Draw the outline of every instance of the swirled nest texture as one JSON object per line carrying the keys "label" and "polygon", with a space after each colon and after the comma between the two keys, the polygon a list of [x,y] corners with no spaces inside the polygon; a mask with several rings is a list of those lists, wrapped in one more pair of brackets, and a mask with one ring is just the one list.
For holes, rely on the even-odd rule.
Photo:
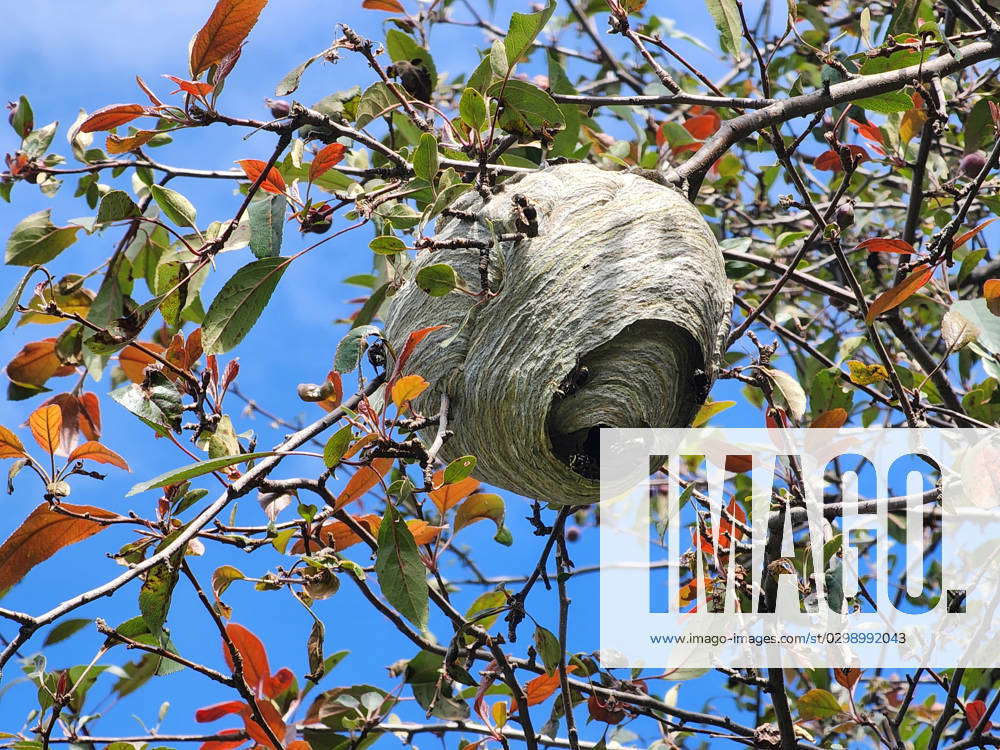
{"label": "swirled nest texture", "polygon": [[[450,398],[448,427],[455,432],[440,453],[446,461],[464,455],[477,456],[476,475],[483,481],[533,499],[563,505],[597,501],[598,430],[602,427],[676,427],[689,425],[711,385],[729,326],[731,290],[716,240],[697,209],[674,190],[636,174],[605,171],[584,163],[549,167],[507,184],[486,202],[474,192],[462,196],[438,224],[437,240],[463,238],[487,241],[515,229],[515,196],[537,210],[537,236],[494,244],[489,257],[490,287],[497,295],[481,299],[459,292],[431,298],[410,279],[393,296],[387,314],[386,337],[397,351],[411,331],[444,324],[420,344],[405,369],[422,376],[432,384],[414,405],[425,413],[435,413],[443,393]],[[435,262],[451,264],[466,289],[480,289],[480,251],[469,247],[421,251],[412,272]]]}

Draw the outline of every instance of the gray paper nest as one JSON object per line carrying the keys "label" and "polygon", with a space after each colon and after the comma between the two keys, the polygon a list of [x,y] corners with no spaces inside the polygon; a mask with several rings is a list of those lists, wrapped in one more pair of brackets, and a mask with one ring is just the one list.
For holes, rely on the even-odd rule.
{"label": "gray paper nest", "polygon": [[[491,250],[490,279],[497,296],[483,302],[458,292],[432,298],[408,280],[391,300],[385,334],[397,351],[411,331],[446,323],[418,346],[405,368],[432,383],[414,406],[425,414],[436,414],[442,393],[450,397],[448,427],[455,432],[440,453],[445,460],[472,454],[478,459],[475,475],[487,483],[534,499],[559,504],[583,504],[597,501],[598,427],[673,427],[689,425],[711,384],[729,326],[731,290],[716,241],[697,209],[674,190],[635,174],[604,171],[585,163],[549,167],[506,185],[485,204],[475,192],[464,195],[451,208],[477,215],[475,220],[447,216],[439,222],[436,239],[492,237],[488,220],[497,234],[514,231],[514,194],[525,196],[537,209],[538,237],[502,243]],[[449,263],[469,290],[480,289],[479,250],[462,248],[420,252],[414,271],[433,263]]]}

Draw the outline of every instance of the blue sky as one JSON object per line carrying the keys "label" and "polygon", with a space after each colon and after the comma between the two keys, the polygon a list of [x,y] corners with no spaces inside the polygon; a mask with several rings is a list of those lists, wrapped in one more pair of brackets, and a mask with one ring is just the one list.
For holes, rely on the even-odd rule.
{"label": "blue sky", "polygon": [[[66,154],[65,132],[80,107],[90,111],[110,103],[144,101],[133,80],[138,73],[162,95],[172,89],[162,74],[186,75],[187,44],[210,10],[208,0],[175,0],[167,5],[114,0],[85,5],[70,0],[9,4],[0,33],[2,95],[10,100],[25,93],[34,105],[36,127],[59,119],[56,150]],[[339,280],[369,270],[368,229],[329,243],[290,268],[260,322],[233,355],[241,357],[240,388],[284,417],[314,419],[318,413],[295,398],[296,383],[322,379],[343,329],[331,323],[351,310],[345,301],[359,292]],[[224,112],[266,119],[263,101],[286,71],[327,46],[336,33],[335,24],[344,21],[364,35],[381,38],[385,14],[360,10],[360,0],[332,2],[275,2],[265,10],[221,101]],[[323,685],[327,688],[366,680],[387,688],[394,684],[382,667],[416,651],[345,583],[340,593],[316,607],[327,624],[328,652],[347,648],[353,653]],[[82,480],[75,485],[71,501],[151,514],[156,492],[122,500],[128,486],[188,460],[152,438],[147,429],[104,398],[105,444],[125,455],[134,469],[130,476],[111,468],[105,483]],[[112,530],[62,553],[33,572],[2,601],[4,606],[36,613],[121,571],[104,553],[130,540],[130,532]],[[232,697],[225,689],[187,671],[158,681],[123,701],[96,725],[102,734],[142,731],[137,719],[151,727],[162,700],[172,704],[161,731],[190,732],[195,708]],[[273,668],[288,665],[299,675],[305,672],[305,642],[312,621],[286,592],[258,593],[236,583],[225,596],[239,621],[254,629],[267,643]],[[243,132],[217,127],[181,135],[172,146],[152,152],[165,163],[201,168],[230,168],[237,158],[268,158],[274,140],[264,133],[242,140]],[[497,546],[483,524],[462,533],[487,573],[530,571],[541,545],[523,520],[528,504],[511,497],[508,516],[517,542],[511,550]],[[220,644],[210,621],[181,582],[170,621],[181,653],[223,669]],[[41,196],[33,186],[17,185],[10,205],[0,203],[0,232],[4,237],[23,216],[49,206],[57,223],[89,213],[84,204],[71,198],[75,181],[68,181],[55,200]],[[370,73],[348,54],[338,65],[319,64],[310,69],[296,98],[309,103],[331,92],[373,80]],[[443,27],[435,30],[432,45],[439,71],[469,70],[478,60],[482,42],[477,32]],[[574,578],[570,592],[577,604],[570,637],[575,651],[597,649],[596,611],[597,576]],[[231,216],[239,202],[230,183],[177,180],[171,186],[188,194],[197,203],[202,221]],[[117,232],[83,238],[51,266],[56,273],[95,267],[109,252]],[[244,555],[225,546],[192,563],[204,582],[215,567],[229,562],[253,576],[263,573],[280,558]],[[13,496],[4,496],[0,537],[6,537],[41,499],[29,476],[22,477]],[[88,662],[101,640],[90,627],[48,652],[50,668]],[[111,599],[80,608],[73,616],[121,621],[136,614],[136,582]],[[31,703],[32,689],[21,683],[2,696],[0,730],[18,730]],[[678,23],[714,46],[714,30],[701,3],[685,10]],[[0,336],[0,360],[7,362],[26,341],[56,334],[37,327]],[[206,301],[235,268],[250,260],[248,250],[223,256],[206,290]],[[264,447],[282,437],[263,420],[238,418],[239,403],[228,403],[239,430],[254,427]],[[557,615],[550,596],[539,586],[528,608],[553,631]],[[37,402],[0,402],[0,423],[16,429]],[[590,529],[571,549],[577,565],[597,563],[597,535]],[[681,688],[681,703],[690,705],[689,689],[718,709],[733,712],[727,698],[712,699],[712,682]],[[682,42],[681,47],[710,72],[720,67],[711,55]],[[260,524],[263,518],[250,496],[241,502],[241,518]],[[528,10],[526,2],[498,2],[497,20],[504,25],[511,9]],[[301,458],[283,464],[283,476],[316,469]],[[0,290],[11,288],[19,274],[16,269],[1,267]],[[11,151],[18,145],[5,125],[0,128],[0,150]],[[466,606],[481,590],[470,586],[457,597]],[[130,655],[119,649],[103,662],[120,664]],[[4,674],[4,686],[18,674],[14,663]],[[732,394],[732,386],[712,392],[717,400]],[[106,694],[108,680],[93,690],[95,698]],[[285,252],[302,247],[289,235]],[[37,637],[22,653],[31,654],[41,641]],[[9,636],[13,628],[0,622],[0,633]],[[409,706],[400,712],[414,718],[419,715]],[[103,396],[105,385],[89,386]]]}

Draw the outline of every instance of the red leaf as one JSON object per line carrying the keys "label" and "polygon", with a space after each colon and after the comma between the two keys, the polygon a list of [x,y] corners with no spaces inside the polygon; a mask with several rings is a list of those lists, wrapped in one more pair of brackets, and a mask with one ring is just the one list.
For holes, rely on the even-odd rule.
{"label": "red leaf", "polygon": [[707,113],[687,119],[682,125],[692,137],[703,140],[714,134],[721,126],[721,117],[714,111],[710,109]]}
{"label": "red leaf", "polygon": [[136,75],[136,80],[137,84],[151,101],[152,105],[157,106],[163,106],[164,104],[149,87],[146,83],[140,76]]}
{"label": "red leaf", "polygon": [[[264,688],[271,675],[266,651],[262,642],[249,630],[243,626],[236,623],[231,623],[226,626],[226,632],[242,659],[244,676],[249,687],[259,696],[263,694]],[[231,654],[228,647],[224,642],[223,647],[223,655],[231,671],[234,667]]]}
{"label": "red leaf", "polygon": [[[975,729],[979,724],[988,709],[985,702],[981,700],[974,700],[966,703],[965,710],[966,718],[969,725],[970,729]],[[992,722],[987,720],[984,725],[982,731],[987,732],[991,730],[993,726]]]}
{"label": "red leaf", "polygon": [[437,325],[418,330],[411,333],[406,340],[394,367],[392,379],[390,377],[390,393],[392,383],[402,371],[407,361],[412,354],[417,344],[433,331],[446,327],[443,325]]}
{"label": "red leaf", "polygon": [[91,392],[84,392],[79,397],[80,414],[79,421],[79,426],[85,437],[89,440],[96,440],[100,437],[101,431],[101,416],[99,400],[95,394]]}
{"label": "red leaf", "polygon": [[339,143],[331,143],[319,151],[314,158],[309,171],[309,181],[313,182],[342,160],[346,151],[346,147]]}
{"label": "red leaf", "polygon": [[624,720],[626,713],[624,709],[613,698],[609,698],[607,703],[602,702],[600,698],[596,693],[592,693],[588,699],[588,711],[591,718],[608,724],[619,724]]}
{"label": "red leaf", "polygon": [[867,249],[870,253],[882,252],[905,255],[911,254],[915,252],[913,246],[909,243],[901,239],[879,238],[872,238],[859,243],[855,249]]}
{"label": "red leaf", "polygon": [[[260,183],[260,188],[266,192],[278,194],[285,194],[287,187],[283,178],[276,168],[271,167],[267,174],[266,178]],[[255,183],[258,179],[266,166],[266,162],[253,159],[246,159],[237,161],[251,182]]]}
{"label": "red leaf", "polygon": [[851,691],[852,691],[860,678],[862,670],[858,668],[833,668],[834,679],[842,686]]}
{"label": "red leaf", "polygon": [[[720,545],[728,550],[729,546],[729,535],[731,531],[738,542],[745,534],[744,530],[738,526],[734,527],[733,523],[724,514],[720,518]],[[734,497],[726,507],[726,513],[741,524],[746,524],[746,513]]]}
{"label": "red leaf", "polygon": [[[249,740],[245,736],[238,739],[225,741],[218,740],[205,742],[201,745],[199,750],[232,750],[245,744]],[[216,735],[245,735],[242,729],[225,729],[217,732]]]}
{"label": "red leaf", "polygon": [[139,117],[149,113],[146,107],[138,104],[116,104],[99,109],[92,114],[81,124],[79,131],[85,133],[108,130],[127,123]]}
{"label": "red leaf", "polygon": [[841,170],[842,166],[839,154],[835,151],[831,149],[819,154],[814,160],[814,167],[819,170],[824,171],[831,171],[836,172]]}
{"label": "red leaf", "polygon": [[866,322],[870,323],[883,313],[898,306],[929,282],[933,275],[935,269],[925,264],[920,264],[907,278],[891,289],[879,295],[872,304],[866,316]]}
{"label": "red leaf", "polygon": [[193,77],[197,77],[203,72],[239,48],[256,23],[260,13],[268,0],[218,0],[210,17],[198,32],[191,45],[190,56],[190,67]]}
{"label": "red leaf", "polygon": [[995,218],[989,219],[981,223],[974,228],[956,238],[952,244],[952,249],[955,250],[961,247],[980,232],[987,226],[997,220],[996,216]]}
{"label": "red leaf", "polygon": [[[224,716],[234,714],[240,714],[247,709],[247,705],[243,702],[239,701],[228,701],[201,708],[195,712],[195,722],[204,723],[215,721]],[[238,730],[228,730],[231,731],[240,731]]]}
{"label": "red leaf", "polygon": [[396,13],[404,13],[405,10],[398,0],[363,0],[362,7],[366,9],[379,10]]}
{"label": "red leaf", "polygon": [[[259,700],[257,705],[268,726],[279,740],[283,740],[286,732],[286,726],[280,714],[271,702],[267,700]],[[276,750],[273,743],[259,724],[251,718],[250,708],[245,705],[243,715],[246,733],[255,741],[262,746]]]}
{"label": "red leaf", "polygon": [[879,127],[869,123],[863,123],[853,119],[849,118],[849,120],[857,129],[860,135],[869,140],[884,145],[883,135]]}
{"label": "red leaf", "polygon": [[180,87],[171,93],[173,94],[182,91],[197,97],[202,98],[214,90],[214,86],[208,83],[185,80],[172,75],[165,74],[164,77],[169,79]]}
{"label": "red leaf", "polygon": [[285,691],[291,685],[294,680],[294,675],[289,668],[282,668],[269,678],[266,683],[264,692],[267,697],[271,698],[275,698]]}

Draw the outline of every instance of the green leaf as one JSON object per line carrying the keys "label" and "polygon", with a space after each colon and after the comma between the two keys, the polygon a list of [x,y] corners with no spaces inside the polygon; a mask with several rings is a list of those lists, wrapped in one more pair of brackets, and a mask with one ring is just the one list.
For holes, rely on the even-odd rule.
{"label": "green leaf", "polygon": [[275,91],[275,96],[285,96],[294,92],[299,87],[301,77],[307,68],[314,62],[323,56],[323,52],[310,58],[285,75],[277,85]]}
{"label": "green leaf", "polygon": [[489,56],[489,61],[493,74],[498,78],[506,80],[507,76],[510,71],[510,67],[507,61],[506,51],[504,43],[498,39],[493,42]]}
{"label": "green leaf", "polygon": [[253,201],[248,208],[250,231],[249,246],[257,258],[268,258],[278,256],[282,245],[285,213],[287,201],[283,195],[269,195],[265,199]]}
{"label": "green leaf", "polygon": [[19,137],[26,138],[33,128],[33,112],[27,97],[22,95],[19,99],[15,116],[12,118],[11,125]]}
{"label": "green leaf", "polygon": [[505,40],[506,60],[510,68],[528,53],[537,37],[554,12],[556,6],[556,2],[550,2],[544,10],[531,14],[513,13]]}
{"label": "green leaf", "polygon": [[365,90],[358,104],[355,119],[356,124],[358,128],[363,128],[378,116],[398,103],[398,100],[386,84],[382,82],[377,82]]}
{"label": "green leaf", "polygon": [[[145,574],[138,598],[139,609],[144,622],[158,643],[162,639],[164,626],[172,599],[172,594],[179,577],[179,567],[185,551],[183,547],[167,559],[155,565]],[[156,548],[157,553],[173,542],[179,533],[179,529],[165,537]]]}
{"label": "green leaf", "polygon": [[406,246],[402,239],[394,235],[381,235],[376,237],[370,242],[369,247],[374,253],[382,255],[394,255],[405,250]]}
{"label": "green leaf", "polygon": [[478,132],[484,129],[487,123],[487,109],[485,100],[480,92],[474,88],[469,87],[464,90],[460,101],[459,109],[461,118],[469,127]]}
{"label": "green leaf", "polygon": [[418,287],[430,295],[435,297],[447,294],[457,287],[457,278],[454,270],[450,265],[442,263],[426,266],[416,273],[415,282]]}
{"label": "green leaf", "polygon": [[541,626],[536,626],[534,633],[534,639],[535,648],[541,658],[547,674],[552,674],[558,667],[561,659],[562,653],[558,638],[550,631]]}
{"label": "green leaf", "polygon": [[449,484],[460,481],[468,477],[475,468],[477,461],[475,456],[468,455],[455,459],[449,463],[444,472],[443,477],[444,484]]}
{"label": "green leaf", "polygon": [[30,159],[38,159],[45,155],[54,137],[59,122],[54,122],[39,129],[34,130],[24,138],[21,149]]}
{"label": "green leaf", "polygon": [[157,295],[164,295],[160,307],[164,320],[171,329],[178,329],[182,323],[180,315],[186,301],[187,284],[183,281],[187,275],[187,268],[184,263],[176,261],[164,261],[157,265],[154,278],[154,287]]}
{"label": "green leaf", "polygon": [[721,48],[726,52],[735,56],[740,56],[742,49],[742,25],[736,0],[706,0],[708,10],[712,16],[720,36]]}
{"label": "green leaf", "polygon": [[142,216],[140,209],[126,192],[119,190],[114,190],[105,194],[101,201],[97,216],[97,223],[102,224]]}
{"label": "green leaf", "polygon": [[85,627],[91,624],[93,620],[82,618],[63,620],[50,630],[41,646],[46,647],[58,643],[70,637]]}
{"label": "green leaf", "polygon": [[275,455],[273,452],[265,451],[237,455],[225,456],[192,464],[172,470],[147,481],[134,485],[125,496],[130,496],[203,475],[224,468],[259,458]]}
{"label": "green leaf", "polygon": [[423,133],[413,155],[413,168],[415,176],[433,184],[439,168],[439,158],[437,148],[437,139],[429,133]]}
{"label": "green leaf", "polygon": [[358,367],[363,349],[363,344],[369,335],[381,335],[381,329],[371,325],[363,325],[351,329],[338,345],[335,353],[333,369],[341,373],[349,372]]}
{"label": "green leaf", "polygon": [[529,139],[552,133],[565,126],[565,120],[559,107],[549,94],[533,84],[519,80],[512,80],[502,83],[494,84],[490,94],[499,100],[502,107],[498,120],[499,126],[508,132]]}
{"label": "green leaf", "polygon": [[32,275],[38,270],[39,266],[33,265],[25,274],[0,306],[0,330],[3,330],[10,322],[20,301],[21,296]]}
{"label": "green leaf", "polygon": [[196,210],[192,203],[179,192],[154,184],[149,186],[150,193],[154,200],[169,220],[178,226],[195,228]]}
{"label": "green leaf", "polygon": [[797,703],[800,715],[804,719],[822,719],[831,717],[843,711],[843,707],[839,703],[834,695],[828,691],[818,688],[813,688],[797,699]]}
{"label": "green leaf", "polygon": [[324,446],[323,456],[325,465],[329,468],[333,468],[338,465],[351,442],[353,438],[353,433],[351,425],[345,425],[333,434]]}
{"label": "green leaf", "polygon": [[234,430],[231,418],[227,415],[223,415],[216,426],[215,432],[210,437],[208,443],[208,456],[212,459],[228,456],[238,455],[240,451],[240,446]]}
{"label": "green leaf", "polygon": [[[385,35],[386,49],[394,62],[402,60],[410,61],[419,59],[427,69],[431,77],[432,87],[436,86],[438,79],[438,75],[435,63],[429,52],[411,37],[396,29],[390,29]],[[398,103],[397,99],[393,98],[393,103]]]}
{"label": "green leaf", "polygon": [[47,263],[56,257],[67,247],[76,241],[76,235],[81,227],[77,226],[56,227],[51,221],[51,209],[45,209],[28,216],[16,225],[8,240],[6,247],[5,262],[9,265],[26,266]]}
{"label": "green leaf", "polygon": [[230,350],[240,343],[258,319],[271,297],[288,264],[288,259],[280,257],[270,257],[254,261],[241,268],[227,281],[210,306],[205,316],[202,326],[203,347],[206,354],[220,354]]}
{"label": "green leaf", "polygon": [[370,324],[378,313],[383,303],[390,288],[390,283],[383,284],[373,291],[351,322],[353,328]]}
{"label": "green leaf", "polygon": [[429,593],[426,577],[426,571],[411,532],[402,517],[390,503],[387,507],[378,533],[378,548],[375,566],[376,575],[383,593],[389,603],[421,630],[427,627]]}
{"label": "green leaf", "polygon": [[867,98],[857,100],[853,103],[864,109],[884,114],[889,114],[907,111],[913,107],[911,96],[902,91],[894,91]]}
{"label": "green leaf", "polygon": [[147,371],[148,386],[133,383],[121,387],[108,394],[114,400],[159,432],[164,433],[171,430],[179,430],[183,406],[180,394],[176,387],[162,372]]}

